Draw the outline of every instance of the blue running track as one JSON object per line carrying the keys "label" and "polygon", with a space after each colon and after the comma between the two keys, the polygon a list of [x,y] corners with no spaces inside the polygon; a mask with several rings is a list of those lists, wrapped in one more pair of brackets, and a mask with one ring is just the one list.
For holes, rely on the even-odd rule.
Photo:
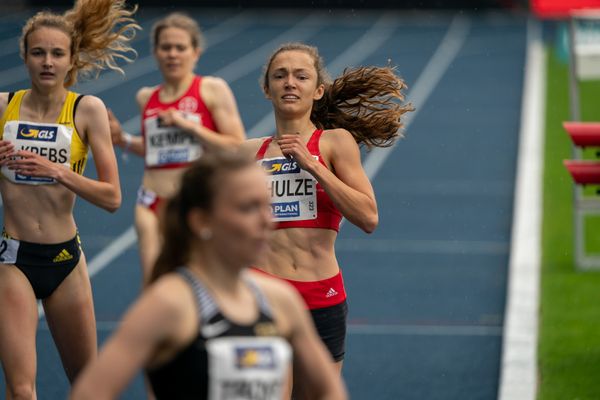
{"label": "blue running track", "polygon": [[[468,14],[380,11],[242,10],[193,10],[189,12],[203,25],[209,46],[198,65],[198,73],[226,78],[235,93],[249,136],[271,135],[273,127],[269,101],[265,100],[258,85],[261,68],[270,52],[280,43],[299,39],[318,46],[334,77],[347,66],[364,64],[385,65],[390,59],[410,86],[409,98],[418,106],[406,131],[406,137],[392,151],[365,153],[378,200],[381,224],[373,235],[366,235],[347,223],[341,232],[336,248],[349,293],[350,317],[344,376],[353,399],[495,400],[498,386],[518,132],[525,51],[526,17],[500,13]],[[139,158],[119,158],[124,205],[114,216],[79,200],[75,211],[92,277],[100,341],[104,341],[140,290],[140,270],[132,226],[135,195],[144,168]],[[139,122],[134,97],[137,88],[161,82],[149,48],[148,30],[154,20],[165,14],[165,9],[142,9],[137,17],[145,29],[134,44],[139,53],[137,62],[125,68],[126,77],[111,73],[80,84],[75,90],[100,96],[130,130],[137,132]],[[0,17],[0,92],[28,87],[27,75],[19,57],[17,40],[25,13]],[[66,398],[69,386],[44,319],[38,329],[38,397],[43,400]],[[139,376],[124,395],[123,399],[144,399],[143,385]],[[86,174],[95,176],[92,162]],[[0,377],[0,393],[4,394],[4,381]]]}

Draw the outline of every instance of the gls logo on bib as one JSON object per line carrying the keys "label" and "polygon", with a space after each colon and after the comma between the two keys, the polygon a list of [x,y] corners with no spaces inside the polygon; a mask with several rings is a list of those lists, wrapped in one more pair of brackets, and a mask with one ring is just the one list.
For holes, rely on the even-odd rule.
{"label": "gls logo on bib", "polygon": [[240,369],[246,369],[250,368],[257,369],[273,369],[276,365],[275,356],[272,348],[268,346],[240,346],[235,348],[236,358],[236,367]]}
{"label": "gls logo on bib", "polygon": [[298,173],[302,170],[296,160],[282,161],[279,157],[278,159],[268,160],[263,161],[262,165],[265,171],[266,172],[273,175],[292,173]]}
{"label": "gls logo on bib", "polygon": [[28,125],[30,124],[19,124],[16,139],[29,140],[43,141],[48,142],[56,142],[57,138],[57,126]]}

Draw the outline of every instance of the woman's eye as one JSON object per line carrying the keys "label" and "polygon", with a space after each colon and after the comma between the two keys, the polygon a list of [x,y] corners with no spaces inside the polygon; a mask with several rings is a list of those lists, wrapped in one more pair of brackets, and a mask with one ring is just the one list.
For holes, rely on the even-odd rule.
{"label": "woman's eye", "polygon": [[248,202],[240,205],[240,207],[239,207],[241,211],[246,213],[249,212],[253,212],[259,209],[261,205],[260,204],[259,202],[253,201],[252,202]]}

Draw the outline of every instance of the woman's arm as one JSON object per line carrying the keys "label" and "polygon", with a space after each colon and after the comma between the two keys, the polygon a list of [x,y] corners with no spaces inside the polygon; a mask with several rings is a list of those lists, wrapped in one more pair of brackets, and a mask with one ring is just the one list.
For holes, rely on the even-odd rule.
{"label": "woman's arm", "polygon": [[141,135],[133,135],[123,130],[119,120],[116,117],[111,110],[108,110],[109,124],[111,134],[111,138],[113,145],[117,146],[128,152],[132,153],[141,157],[143,157],[145,153],[143,139]]}
{"label": "woman's arm", "polygon": [[[1,92],[0,95],[0,115],[1,117],[4,113],[8,104],[8,99],[9,93],[7,92]],[[0,127],[1,128],[3,128],[4,127]]]}
{"label": "woman's arm", "polygon": [[111,141],[106,108],[99,98],[92,96],[85,96],[80,102],[76,116],[75,123],[80,132],[84,132],[92,152],[99,180],[94,180],[78,174],[62,165],[54,163],[45,158],[28,151],[19,151],[15,153],[16,159],[7,163],[12,168],[19,174],[30,176],[53,178],[82,198],[108,211],[113,212],[117,210],[121,203],[121,194],[117,164]]}
{"label": "woman's arm", "polygon": [[[8,141],[0,140],[0,166],[2,166],[10,161],[10,157],[14,155],[14,145]],[[8,104],[8,97],[9,93],[3,91],[0,95],[0,118],[4,113]],[[0,137],[4,134],[0,131]],[[4,128],[0,126],[0,130]]]}
{"label": "woman's arm", "polygon": [[348,131],[341,129],[326,131],[320,142],[322,156],[325,152],[332,167],[332,171],[325,167],[309,153],[306,147],[298,135],[284,135],[278,141],[283,154],[293,156],[299,163],[301,167],[311,173],[330,197],[344,217],[367,233],[373,232],[378,223],[378,217],[377,204],[372,186],[362,167],[359,148],[352,136]]}
{"label": "woman's arm", "polygon": [[245,132],[233,94],[229,86],[223,79],[214,77],[203,77],[202,82],[201,91],[202,97],[210,112],[216,126],[217,132],[214,131],[184,118],[181,112],[172,109],[159,113],[159,115],[165,125],[174,125],[191,134],[197,137],[204,146],[216,148],[231,148],[237,146],[245,140]]}
{"label": "woman's arm", "polygon": [[262,138],[255,138],[246,140],[241,143],[238,149],[243,155],[249,157],[256,158],[256,154],[265,139],[264,137]]}
{"label": "woman's arm", "polygon": [[158,347],[170,342],[185,322],[187,315],[181,305],[181,297],[173,294],[182,291],[183,283],[177,282],[173,276],[160,281],[144,291],[141,297],[128,311],[117,331],[104,345],[97,359],[86,366],[74,384],[70,398],[79,400],[90,399],[104,400],[117,398],[140,369],[146,366]]}
{"label": "woman's arm", "polygon": [[[114,115],[110,109],[108,112],[111,137],[113,145],[120,147],[126,151],[130,152],[144,158],[145,153],[144,142],[141,135],[133,135],[127,132],[123,131],[122,127],[118,119]],[[142,87],[136,94],[136,101],[140,110],[140,115],[143,115],[144,109],[152,93],[157,88],[153,87]]]}

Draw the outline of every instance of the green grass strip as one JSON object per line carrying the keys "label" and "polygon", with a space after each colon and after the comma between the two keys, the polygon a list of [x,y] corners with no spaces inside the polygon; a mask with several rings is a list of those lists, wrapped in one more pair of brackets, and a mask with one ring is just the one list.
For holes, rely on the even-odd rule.
{"label": "green grass strip", "polygon": [[[540,377],[539,400],[585,400],[600,399],[600,272],[580,272],[574,267],[572,188],[572,181],[561,160],[572,158],[570,141],[561,123],[569,118],[567,66],[561,63],[553,50],[549,49],[547,56],[548,72],[547,76],[546,135],[544,169],[542,244],[541,306],[539,341],[539,367]],[[581,84],[581,101],[584,121],[600,120],[600,82]],[[600,228],[597,220],[590,220],[586,227],[590,239],[587,247],[596,250],[600,245]]]}

